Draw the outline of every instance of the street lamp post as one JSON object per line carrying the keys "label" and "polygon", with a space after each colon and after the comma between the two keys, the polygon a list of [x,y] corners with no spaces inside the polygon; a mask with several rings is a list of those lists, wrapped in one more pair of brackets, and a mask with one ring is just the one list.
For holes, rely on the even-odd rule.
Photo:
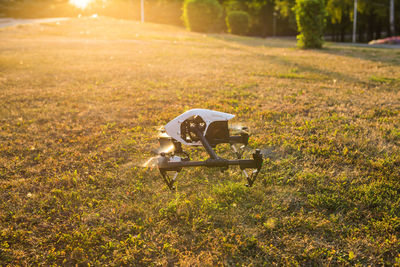
{"label": "street lamp post", "polygon": [[141,0],[141,22],[144,23],[144,0]]}
{"label": "street lamp post", "polygon": [[390,26],[391,36],[395,36],[395,23],[394,6],[394,0],[390,0]]}
{"label": "street lamp post", "polygon": [[354,12],[353,17],[354,15],[353,20],[353,29],[352,42],[355,43],[356,41],[356,35],[357,19],[357,9],[358,1],[356,0],[354,0]]}

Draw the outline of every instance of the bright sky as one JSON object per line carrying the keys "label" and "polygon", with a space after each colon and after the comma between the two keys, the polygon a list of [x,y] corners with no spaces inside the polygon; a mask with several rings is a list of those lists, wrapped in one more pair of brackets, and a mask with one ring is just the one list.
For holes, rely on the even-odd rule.
{"label": "bright sky", "polygon": [[69,0],[70,3],[75,6],[82,9],[86,8],[87,5],[91,2],[93,1],[91,0]]}

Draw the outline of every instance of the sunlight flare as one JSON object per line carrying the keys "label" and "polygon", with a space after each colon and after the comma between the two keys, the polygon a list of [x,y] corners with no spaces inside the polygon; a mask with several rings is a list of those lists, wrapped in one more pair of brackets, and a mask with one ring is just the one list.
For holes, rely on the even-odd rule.
{"label": "sunlight flare", "polygon": [[171,145],[167,147],[161,152],[167,153],[171,153],[173,150],[174,152],[175,146],[173,145]]}
{"label": "sunlight flare", "polygon": [[85,9],[93,0],[69,0],[69,3],[81,9]]}

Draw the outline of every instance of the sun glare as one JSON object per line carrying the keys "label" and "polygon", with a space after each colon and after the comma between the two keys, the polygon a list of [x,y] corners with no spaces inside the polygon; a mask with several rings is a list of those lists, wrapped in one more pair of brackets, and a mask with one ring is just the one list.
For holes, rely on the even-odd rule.
{"label": "sun glare", "polygon": [[70,3],[75,6],[81,9],[85,9],[90,2],[92,2],[92,0],[69,0]]}

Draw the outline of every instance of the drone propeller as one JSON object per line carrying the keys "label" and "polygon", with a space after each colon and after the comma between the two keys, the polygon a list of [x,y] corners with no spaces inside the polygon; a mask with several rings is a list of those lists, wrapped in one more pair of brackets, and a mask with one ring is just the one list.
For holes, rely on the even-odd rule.
{"label": "drone propeller", "polygon": [[141,165],[140,167],[149,168],[153,168],[157,166],[158,166],[158,160],[160,156],[153,156],[155,157],[151,157],[142,164]]}
{"label": "drone propeller", "polygon": [[158,158],[159,160],[160,156],[153,156],[144,161],[140,160],[133,160],[121,166],[122,167],[125,169],[128,169],[136,167],[141,168],[147,168],[152,169],[158,166]]}
{"label": "drone propeller", "polygon": [[149,158],[145,161],[140,163],[134,162],[132,162],[126,165],[131,165],[136,167],[153,168],[158,166],[159,160],[162,154],[170,156],[177,152],[176,146],[174,144],[171,140],[171,138],[164,132],[165,133],[162,132],[158,135],[159,145],[157,148],[154,148],[155,144],[150,145],[151,153],[156,156],[154,156]]}
{"label": "drone propeller", "polygon": [[248,132],[249,128],[248,130],[248,127],[241,124],[232,124],[234,125],[229,125],[229,130],[241,132]]}
{"label": "drone propeller", "polygon": [[165,129],[163,125],[159,125],[161,126],[156,126],[155,129],[159,132],[165,132]]}

